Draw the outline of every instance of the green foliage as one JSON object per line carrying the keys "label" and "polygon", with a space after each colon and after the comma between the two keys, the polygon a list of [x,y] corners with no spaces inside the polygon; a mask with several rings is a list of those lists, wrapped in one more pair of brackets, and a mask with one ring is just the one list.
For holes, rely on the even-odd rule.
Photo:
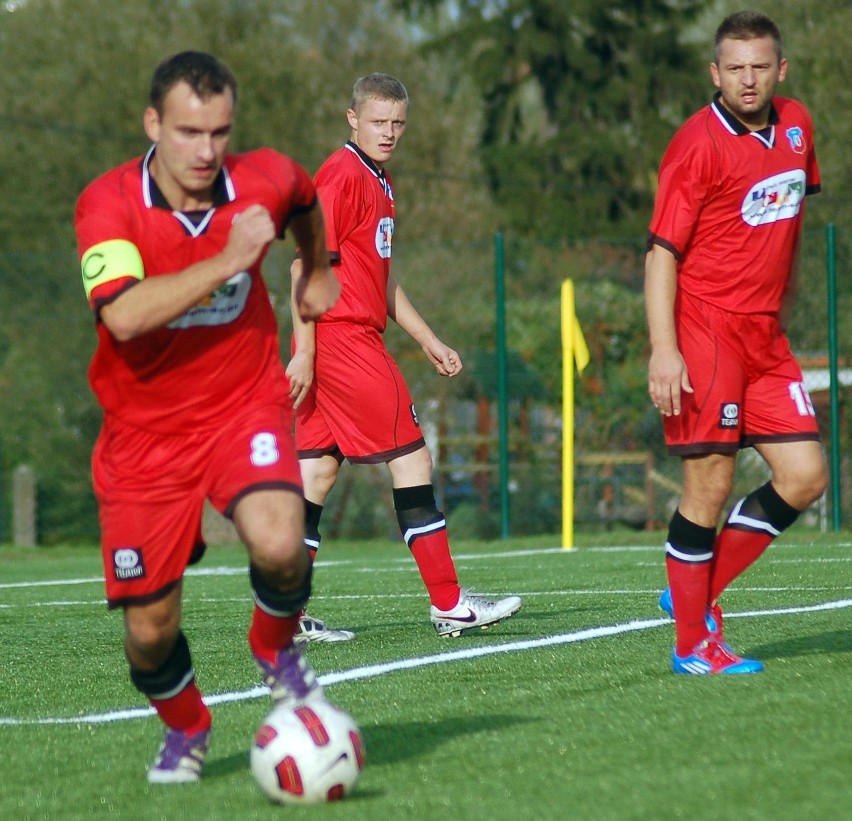
{"label": "green foliage", "polygon": [[595,2],[558,3],[551,0],[510,0],[506,2],[453,4],[457,11],[452,24],[434,18],[435,9],[447,3],[402,1],[396,4],[420,19],[431,8],[435,34],[426,47],[464,59],[466,69],[479,88],[485,111],[480,150],[496,200],[514,232],[527,236],[597,235],[605,224],[616,224],[620,231],[636,230],[646,223],[656,166],[672,130],[703,100],[695,51],[682,42],[682,32],[704,6],[699,0]]}
{"label": "green foliage", "polygon": [[[94,176],[147,148],[141,124],[152,69],[166,55],[188,47],[214,51],[233,67],[241,86],[234,149],[271,145],[290,153],[311,172],[349,136],[345,115],[353,79],[376,69],[400,76],[412,97],[408,132],[390,168],[397,189],[394,273],[440,337],[459,350],[467,367],[457,380],[439,380],[415,343],[392,325],[386,339],[402,366],[424,419],[456,398],[475,398],[496,382],[494,232],[506,233],[506,312],[513,436],[521,431],[517,397],[534,395],[557,410],[561,399],[559,285],[566,276],[575,280],[578,311],[593,358],[577,385],[576,446],[582,450],[660,449],[659,420],[650,410],[645,391],[646,343],[641,293],[643,239],[663,147],[685,116],[708,101],[712,90],[706,71],[713,31],[723,15],[739,7],[733,0],[704,3],[693,0],[378,0],[368,3],[304,0],[21,0],[0,5],[0,322],[0,494],[7,495],[9,471],[22,461],[32,464],[41,483],[40,524],[43,538],[92,533],[97,527],[89,482],[89,457],[101,416],[85,382],[95,338],[74,255],[73,206],[80,191]],[[799,300],[790,338],[796,351],[826,351],[825,225],[837,224],[839,277],[848,269],[852,178],[851,106],[852,6],[843,0],[756,0],[781,25],[791,69],[781,92],[804,99],[814,116],[824,191],[808,203]],[[270,255],[267,271],[282,320],[282,355],[287,356],[289,245]],[[852,293],[841,286],[838,305],[841,356],[852,350]],[[547,520],[550,488],[543,487],[531,509]],[[385,521],[364,509],[363,523]]]}

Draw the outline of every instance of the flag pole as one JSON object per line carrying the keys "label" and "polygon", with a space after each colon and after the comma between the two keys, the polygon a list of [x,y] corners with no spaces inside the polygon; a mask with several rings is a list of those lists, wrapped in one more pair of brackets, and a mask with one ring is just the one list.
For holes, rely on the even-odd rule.
{"label": "flag pole", "polygon": [[588,348],[580,325],[576,316],[573,283],[569,278],[562,282],[561,293],[562,380],[563,384],[562,433],[562,548],[570,551],[574,546],[573,524],[574,520],[574,372],[575,362],[579,373],[585,368],[589,360]]}

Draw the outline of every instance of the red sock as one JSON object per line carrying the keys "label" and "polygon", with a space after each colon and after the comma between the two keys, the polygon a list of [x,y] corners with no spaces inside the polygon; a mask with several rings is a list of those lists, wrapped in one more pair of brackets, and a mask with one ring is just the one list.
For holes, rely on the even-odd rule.
{"label": "red sock", "polygon": [[149,699],[161,719],[169,728],[182,731],[190,735],[209,730],[212,722],[211,714],[202,699],[201,694],[193,678],[180,692],[173,696],[165,699]]}
{"label": "red sock", "polygon": [[411,543],[410,548],[429,596],[431,604],[441,610],[449,610],[455,607],[460,598],[460,588],[449,546],[446,527],[436,531],[416,536]]}
{"label": "red sock", "polygon": [[762,555],[774,537],[766,533],[741,530],[726,526],[720,532],[714,548],[714,558],[710,580],[710,601],[715,602],[726,587]]}
{"label": "red sock", "polygon": [[690,655],[694,647],[706,638],[708,634],[705,622],[705,615],[708,605],[710,571],[711,565],[709,561],[699,562],[685,562],[666,555],[666,566],[674,613],[676,640],[676,654],[681,657]]}
{"label": "red sock", "polygon": [[281,649],[290,645],[298,627],[299,615],[293,616],[278,616],[270,613],[255,604],[252,621],[248,634],[249,644],[254,655],[261,660],[271,664],[276,662]]}

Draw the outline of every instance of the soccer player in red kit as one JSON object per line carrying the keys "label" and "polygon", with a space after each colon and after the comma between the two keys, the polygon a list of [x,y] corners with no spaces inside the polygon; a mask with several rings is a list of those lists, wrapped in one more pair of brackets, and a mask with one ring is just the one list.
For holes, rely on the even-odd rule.
{"label": "soccer player in red kit", "polygon": [[[719,595],[824,491],[828,476],[814,411],[785,334],[795,291],[797,258],[805,196],[820,190],[811,118],[801,103],[774,95],[787,70],[779,28],[763,14],[748,11],[727,16],[716,32],[711,78],[718,91],[712,103],[692,116],[676,133],[662,159],[656,203],[650,227],[645,290],[650,339],[649,396],[662,415],[668,451],[682,457],[683,491],[670,523],[666,547],[667,587],[659,603],[675,619],[676,644],[671,658],[676,674],[748,674],[763,670],[761,661],[739,657],[724,640]],[[737,450],[753,446],[769,465],[771,480],[734,504],[719,533],[716,527],[732,488]]]}
{"label": "soccer player in red kit", "polygon": [[[488,627],[517,612],[522,602],[516,595],[496,600],[472,595],[459,586],[449,545],[445,518],[437,508],[432,479],[432,458],[421,431],[412,398],[398,366],[384,344],[383,335],[389,317],[418,342],[440,376],[453,377],[463,369],[460,355],[441,341],[415,309],[390,269],[395,218],[393,182],[385,169],[406,129],[408,94],[400,80],[385,74],[370,74],[356,81],[347,118],[352,133],[349,141],[327,159],[314,178],[326,221],[327,244],[341,288],[340,302],[317,322],[305,322],[294,316],[294,353],[287,370],[297,405],[296,440],[306,493],[306,542],[314,555],[320,544],[319,523],[324,504],[344,457],[352,463],[387,463],[391,476],[398,524],[417,565],[431,601],[431,620],[439,636],[457,636],[468,629]],[[323,623],[309,618],[305,635],[308,640],[343,640],[354,637],[350,631],[329,630]],[[298,277],[300,261],[296,260],[293,273]]]}
{"label": "soccer player in red kit", "polygon": [[206,498],[233,521],[248,550],[255,605],[248,639],[275,702],[322,698],[322,689],[291,640],[310,592],[311,562],[304,545],[304,507],[300,473],[291,431],[292,401],[279,352],[277,326],[260,268],[269,244],[290,227],[305,262],[294,292],[299,312],[311,320],[333,306],[340,289],[327,261],[322,214],[310,176],[290,158],[266,148],[239,155],[228,153],[237,85],[229,69],[209,54],[184,51],[162,62],[154,72],[143,126],[153,145],[145,156],[129,161],[91,182],[77,201],[75,225],[85,290],[96,319],[98,343],[89,371],[90,383],[105,413],[93,457],[93,477],[99,508],[108,607],[124,609],[126,655],[133,684],[150,702],[166,726],[165,740],[147,778],[154,784],[198,780],[210,737],[211,717],[196,684],[188,642],[181,628],[182,580],[187,564],[201,557],[201,510]]}

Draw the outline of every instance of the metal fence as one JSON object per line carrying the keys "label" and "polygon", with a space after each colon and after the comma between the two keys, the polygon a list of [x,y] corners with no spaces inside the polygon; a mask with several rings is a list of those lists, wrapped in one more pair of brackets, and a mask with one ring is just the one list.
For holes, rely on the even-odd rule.
{"label": "metal fence", "polygon": [[[506,240],[500,284],[493,236],[452,243],[398,243],[394,249],[395,274],[438,335],[461,353],[466,367],[461,377],[449,381],[436,376],[417,346],[392,324],[385,337],[409,381],[435,462],[435,484],[454,536],[496,538],[507,518],[509,534],[560,533],[562,472],[561,357],[559,323],[559,288],[565,277],[574,280],[578,315],[590,347],[592,362],[575,384],[575,518],[577,530],[619,527],[642,529],[665,527],[679,494],[680,463],[664,452],[660,420],[649,404],[645,388],[647,347],[642,296],[644,239]],[[42,543],[97,540],[98,528],[89,475],[89,458],[101,417],[86,384],[86,369],[96,338],[82,292],[73,249],[50,254],[0,254],[0,542],[12,540],[13,473],[22,463],[32,467],[35,483],[36,540]],[[802,253],[802,290],[790,337],[800,358],[821,426],[837,494],[829,493],[802,518],[806,526],[825,529],[852,521],[852,483],[850,479],[852,332],[848,319],[852,298],[845,287],[847,248],[841,236],[835,256],[840,287],[831,295],[827,278],[830,256],[824,225],[807,232]],[[325,528],[330,537],[398,537],[388,476],[383,467],[345,466],[327,505]],[[282,357],[288,352],[288,252],[272,253],[266,271],[282,323]],[[753,451],[744,451],[739,458],[735,494],[747,493],[766,478],[766,468]],[[504,342],[508,389],[503,405],[497,392],[498,343]],[[830,307],[834,310],[837,339],[832,351]],[[498,333],[500,296],[505,327]],[[501,470],[501,452],[509,463]]]}

